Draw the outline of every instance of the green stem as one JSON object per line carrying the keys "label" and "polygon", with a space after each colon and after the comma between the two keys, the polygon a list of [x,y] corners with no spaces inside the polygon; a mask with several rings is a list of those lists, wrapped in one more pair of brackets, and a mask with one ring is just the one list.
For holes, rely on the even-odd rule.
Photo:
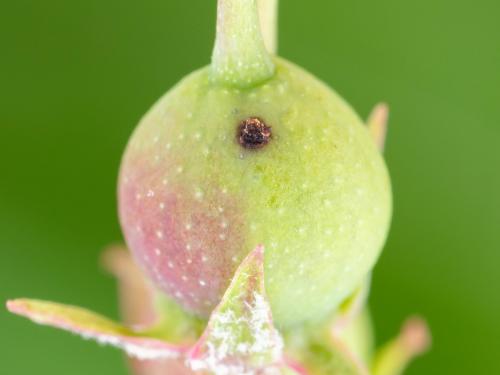
{"label": "green stem", "polygon": [[275,67],[271,56],[266,49],[260,27],[256,0],[218,0],[216,40],[212,56],[211,77],[214,82],[226,85],[240,87],[247,87],[256,85],[272,77],[274,73]]}
{"label": "green stem", "polygon": [[258,0],[260,23],[263,37],[265,45],[268,51],[272,54],[277,54],[277,47],[278,43],[277,38],[278,10],[278,0]]}

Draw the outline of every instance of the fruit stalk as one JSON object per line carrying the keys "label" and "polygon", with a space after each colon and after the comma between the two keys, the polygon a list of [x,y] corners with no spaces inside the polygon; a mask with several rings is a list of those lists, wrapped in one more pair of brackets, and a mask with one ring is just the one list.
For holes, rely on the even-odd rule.
{"label": "fruit stalk", "polygon": [[[242,87],[250,87],[269,79],[274,75],[275,67],[271,57],[266,48],[260,26],[257,0],[218,0],[216,40],[212,56],[211,73],[211,78],[213,82],[229,86]],[[266,28],[266,35],[273,35],[272,28]],[[270,8],[268,3],[265,8]]]}

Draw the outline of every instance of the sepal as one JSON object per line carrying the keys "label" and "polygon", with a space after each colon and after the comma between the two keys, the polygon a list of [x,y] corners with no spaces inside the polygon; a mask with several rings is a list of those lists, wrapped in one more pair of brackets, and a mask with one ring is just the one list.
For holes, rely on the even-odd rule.
{"label": "sepal", "polygon": [[44,301],[28,299],[18,299],[7,302],[7,307],[10,312],[26,317],[38,324],[56,327],[76,334],[86,339],[92,339],[100,343],[117,347],[124,350],[128,355],[142,359],[177,358],[187,349],[167,342],[143,335],[107,318],[88,310],[73,306]]}

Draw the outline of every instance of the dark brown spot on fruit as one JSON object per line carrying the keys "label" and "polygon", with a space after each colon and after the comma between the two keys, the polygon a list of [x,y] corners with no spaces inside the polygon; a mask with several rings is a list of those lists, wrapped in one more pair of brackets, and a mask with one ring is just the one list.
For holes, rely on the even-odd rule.
{"label": "dark brown spot on fruit", "polygon": [[256,149],[261,148],[269,143],[271,136],[271,127],[267,126],[265,122],[261,119],[256,117],[250,117],[239,124],[237,137],[240,145],[246,148],[251,149]]}

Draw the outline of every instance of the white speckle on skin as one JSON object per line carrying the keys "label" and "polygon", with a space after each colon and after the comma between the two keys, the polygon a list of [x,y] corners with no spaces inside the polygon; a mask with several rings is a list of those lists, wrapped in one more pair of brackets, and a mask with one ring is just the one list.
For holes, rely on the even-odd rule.
{"label": "white speckle on skin", "polygon": [[206,282],[205,281],[200,279],[199,282],[200,285],[202,286],[206,286]]}
{"label": "white speckle on skin", "polygon": [[157,230],[156,233],[156,235],[159,239],[163,238],[163,232],[161,230]]}
{"label": "white speckle on skin", "polygon": [[182,134],[179,134],[178,138],[179,140],[183,140],[185,137],[184,133],[180,133]]}
{"label": "white speckle on skin", "polygon": [[174,267],[173,263],[172,263],[170,260],[167,264],[169,268],[173,269]]}
{"label": "white speckle on skin", "polygon": [[184,298],[183,297],[183,294],[181,292],[177,291],[175,294],[176,297],[180,299]]}
{"label": "white speckle on skin", "polygon": [[154,251],[157,256],[160,256],[161,254],[161,252],[159,248],[155,248]]}
{"label": "white speckle on skin", "polygon": [[204,263],[208,261],[208,257],[204,255],[203,255],[201,259]]}
{"label": "white speckle on skin", "polygon": [[158,135],[157,137],[156,135],[153,139],[153,143],[158,143],[159,139]]}
{"label": "white speckle on skin", "polygon": [[155,194],[153,190],[149,189],[147,193],[147,197],[154,197]]}
{"label": "white speckle on skin", "polygon": [[198,189],[195,193],[195,197],[198,201],[202,200],[203,196],[203,192],[199,190]]}
{"label": "white speckle on skin", "polygon": [[232,259],[233,262],[236,263],[238,262],[238,260],[236,256],[233,256]]}
{"label": "white speckle on skin", "polygon": [[189,258],[185,261],[189,264],[192,264],[192,259]]}
{"label": "white speckle on skin", "polygon": [[165,146],[166,149],[169,150],[171,149],[171,144],[169,143],[168,142]]}
{"label": "white speckle on skin", "polygon": [[182,166],[178,166],[176,169],[177,174],[178,173],[182,173],[183,171],[183,167]]}
{"label": "white speckle on skin", "polygon": [[226,234],[222,233],[220,235],[219,233],[219,237],[221,240],[225,240],[226,238]]}
{"label": "white speckle on skin", "polygon": [[302,263],[299,267],[299,275],[303,275],[304,273],[304,266]]}
{"label": "white speckle on skin", "polygon": [[190,244],[186,244],[185,249],[186,247],[186,250],[190,251],[192,248]]}
{"label": "white speckle on skin", "polygon": [[188,230],[188,231],[192,229],[192,225],[189,223],[185,225],[185,229]]}
{"label": "white speckle on skin", "polygon": [[188,280],[188,277],[184,275],[180,278],[185,282],[189,281]]}
{"label": "white speckle on skin", "polygon": [[164,178],[162,181],[163,186],[164,185],[167,185],[168,183],[168,179]]}
{"label": "white speckle on skin", "polygon": [[339,176],[336,176],[334,179],[334,183],[337,184],[341,184],[343,182],[343,178]]}
{"label": "white speckle on skin", "polygon": [[142,195],[139,193],[137,193],[136,196],[136,200],[141,200],[142,199]]}
{"label": "white speckle on skin", "polygon": [[201,133],[197,132],[194,134],[194,138],[197,140],[200,140],[201,138]]}
{"label": "white speckle on skin", "polygon": [[228,223],[226,221],[222,221],[221,223],[221,227],[223,228],[227,228],[228,227]]}
{"label": "white speckle on skin", "polygon": [[162,211],[165,207],[165,204],[162,202],[160,204],[159,202],[159,207]]}

